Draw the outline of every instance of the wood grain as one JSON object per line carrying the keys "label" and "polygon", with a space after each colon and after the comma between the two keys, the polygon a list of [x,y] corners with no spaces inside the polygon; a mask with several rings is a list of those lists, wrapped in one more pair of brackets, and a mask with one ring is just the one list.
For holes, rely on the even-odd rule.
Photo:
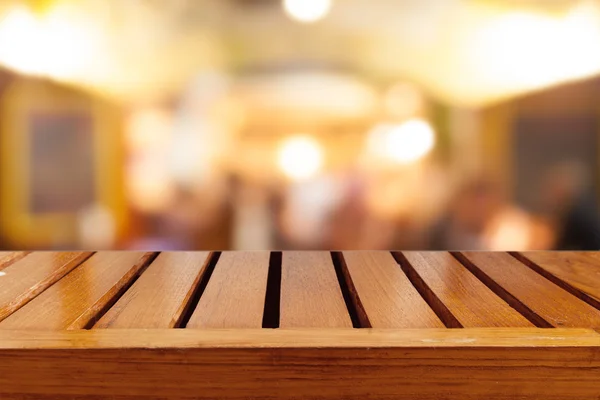
{"label": "wood grain", "polygon": [[0,277],[0,321],[1,321],[36,297],[40,293],[56,282],[93,254],[89,252],[63,252],[59,253],[47,252],[36,252],[17,261],[3,270],[4,275]]}
{"label": "wood grain", "polygon": [[345,329],[329,328],[317,330],[310,328],[301,328],[287,329],[119,329],[109,330],[103,329],[58,331],[4,330],[0,331],[0,350],[82,349],[95,350],[110,349],[134,349],[245,348],[342,348],[346,349],[367,348],[466,348],[475,347],[484,349],[495,348],[562,347],[570,348],[583,347],[600,347],[600,334],[594,330],[579,328],[556,328],[552,329],[536,328],[502,328],[428,329]]}
{"label": "wood grain", "polygon": [[209,263],[210,252],[173,252],[171,253],[161,253],[133,285],[109,311],[99,320],[93,329],[112,328],[173,328],[180,320],[190,299]]}
{"label": "wood grain", "polygon": [[20,251],[18,252],[0,252],[0,271],[7,267],[13,263],[21,259],[26,256],[30,252]]}
{"label": "wood grain", "polygon": [[557,280],[561,280],[595,300],[596,306],[600,305],[600,252],[526,252],[520,254],[527,260],[533,263]]}
{"label": "wood grain", "polygon": [[595,328],[600,327],[600,311],[564,290],[529,268],[519,261],[508,254],[504,253],[476,252],[462,253],[470,268],[483,279],[491,280],[488,284],[494,286],[493,282],[500,286],[493,289],[505,296],[512,296],[528,309],[550,324],[555,327],[572,327]]}
{"label": "wood grain", "polygon": [[[135,263],[146,258],[140,253],[99,252],[83,262],[91,253],[32,253],[6,266],[0,279],[0,311],[14,306],[0,326],[0,400],[111,399],[130,400],[153,399],[295,399],[405,400],[548,399],[553,400],[600,399],[600,327],[597,323],[597,310],[506,253],[466,253],[460,256],[465,268],[448,253],[402,253],[401,267],[388,252],[347,252],[333,262],[329,252],[286,252],[282,253],[281,274],[280,311],[281,329],[260,329],[269,271],[275,270],[270,287],[279,282],[279,254],[270,269],[268,253],[221,253],[218,263],[210,253],[161,253],[146,270]],[[556,263],[548,269],[578,290],[589,292],[596,284],[580,277],[589,273],[587,260],[566,254],[565,264],[573,268],[562,269],[563,261],[537,259],[541,264]],[[365,319],[381,329],[353,329],[344,298],[349,288],[363,309]],[[444,308],[459,324],[487,326],[461,329],[429,328],[442,325],[419,294],[428,290],[438,313]],[[579,327],[549,329],[529,328],[512,308],[531,314],[548,324]],[[93,330],[79,329],[107,308],[111,307]],[[189,318],[188,329],[174,329]],[[408,329],[393,329],[395,323]],[[199,300],[196,310],[190,308]],[[212,329],[227,326],[233,329]]]}
{"label": "wood grain", "polygon": [[414,271],[434,294],[445,306],[460,323],[464,327],[533,327],[532,323],[496,295],[447,252],[403,252],[404,256]]}
{"label": "wood grain", "polygon": [[[396,332],[362,330],[342,330],[287,332],[280,330],[261,330],[254,336],[245,331],[198,331],[185,329],[164,331],[146,330],[137,331],[121,330],[55,332],[43,332],[43,339],[33,337],[31,333],[0,331],[0,398],[66,399],[79,398],[156,399],[244,399],[253,398],[276,399],[379,399],[383,400],[484,399],[597,399],[600,392],[600,336],[591,331],[574,331],[528,330],[523,334],[508,333],[507,343],[497,346],[475,345],[484,332],[477,333],[470,330],[423,330],[422,342],[415,346],[415,330]],[[174,338],[189,343],[192,347],[173,346]],[[300,337],[297,341],[306,345],[295,346],[294,337]],[[162,346],[144,347],[159,342]]]}
{"label": "wood grain", "polygon": [[187,328],[261,328],[262,324],[269,267],[269,252],[226,252],[221,255],[201,298],[187,325]]}
{"label": "wood grain", "polygon": [[282,261],[281,296],[280,325],[283,329],[295,327],[301,328],[314,327],[322,328],[343,327],[351,328],[352,324],[336,275],[330,252],[283,252]]}
{"label": "wood grain", "polygon": [[353,288],[353,294],[364,309],[369,325],[374,328],[440,328],[445,326],[413,286],[389,252],[355,251],[342,252],[346,269]]}
{"label": "wood grain", "polygon": [[152,253],[128,252],[102,252],[95,254],[68,275],[0,323],[0,329],[23,329],[46,330],[81,329],[88,325],[105,306],[133,279],[152,257]]}

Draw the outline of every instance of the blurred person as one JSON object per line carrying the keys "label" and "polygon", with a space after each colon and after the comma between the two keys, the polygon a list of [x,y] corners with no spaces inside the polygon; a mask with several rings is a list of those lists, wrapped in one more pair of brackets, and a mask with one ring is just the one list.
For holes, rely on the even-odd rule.
{"label": "blurred person", "polygon": [[324,250],[328,249],[328,240],[330,236],[330,231],[329,219],[332,213],[343,200],[344,186],[339,177],[327,173],[310,179],[291,183],[286,188],[280,223],[284,241],[287,243],[286,247],[297,249]]}
{"label": "blurred person", "polygon": [[541,193],[547,210],[555,225],[556,235],[554,246],[555,250],[600,250],[600,219],[597,206],[588,174],[581,164],[574,162],[568,162],[560,165],[550,171],[544,179]]}
{"label": "blurred person", "polygon": [[357,249],[366,250],[386,250],[399,248],[402,249],[407,249],[404,246],[396,247],[398,229],[396,221],[367,214],[359,230],[361,234],[360,240],[357,244]]}
{"label": "blurred person", "polygon": [[445,214],[434,226],[431,234],[430,248],[437,250],[527,250],[532,248],[534,232],[532,219],[526,212],[507,201],[498,185],[492,180],[485,177],[480,177],[464,185],[450,202],[450,206]]}
{"label": "blurred person", "polygon": [[367,214],[365,220],[360,228],[361,234],[361,239],[357,246],[361,250],[422,250],[426,244],[423,240],[423,228],[421,224],[410,215],[404,215],[388,218]]}
{"label": "blurred person", "polygon": [[439,220],[434,224],[430,238],[430,248],[434,250],[482,250],[486,249],[483,237],[488,223],[499,207],[499,200],[495,185],[490,180],[479,178],[468,183],[461,188],[450,201],[449,207]]}
{"label": "blurred person", "polygon": [[192,191],[184,187],[178,186],[175,191],[175,195],[173,203],[164,214],[157,217],[157,238],[163,241],[167,247],[178,249],[196,249],[196,238],[199,234],[199,229],[202,225],[202,211],[198,205],[195,195]]}
{"label": "blurred person", "polygon": [[231,203],[233,220],[231,244],[232,248],[236,250],[264,250],[273,248],[274,228],[275,222],[270,203],[271,199],[271,192],[267,186],[250,183],[244,183],[239,177],[234,177],[231,182],[233,186],[228,201]]}
{"label": "blurred person", "polygon": [[340,202],[328,213],[326,220],[326,230],[327,236],[325,243],[328,249],[335,250],[355,250],[360,249],[363,242],[363,231],[367,218],[367,209],[364,197],[364,184],[357,174],[350,177]]}
{"label": "blurred person", "polygon": [[174,202],[159,219],[159,234],[168,245],[183,250],[231,250],[232,226],[233,217],[231,204],[227,201],[229,192],[224,182],[214,182],[211,186],[200,190],[193,190],[183,186],[177,187]]}

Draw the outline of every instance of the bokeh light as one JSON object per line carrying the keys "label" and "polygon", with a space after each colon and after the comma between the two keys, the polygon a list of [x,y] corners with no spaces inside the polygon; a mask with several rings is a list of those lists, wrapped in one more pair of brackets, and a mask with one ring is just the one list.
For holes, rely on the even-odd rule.
{"label": "bokeh light", "polygon": [[135,209],[150,213],[162,210],[168,205],[172,198],[171,178],[168,169],[167,158],[167,151],[171,134],[172,118],[167,112],[159,108],[149,107],[135,111],[130,116],[126,132],[127,142],[130,159],[126,183],[128,198],[131,204]]}
{"label": "bokeh light", "polygon": [[377,125],[369,135],[367,146],[372,154],[387,161],[400,164],[407,164],[417,161],[427,155],[433,148],[435,144],[435,134],[433,129],[427,121],[415,118],[407,121],[398,125],[387,124]]}
{"label": "bokeh light", "polygon": [[291,18],[299,22],[308,23],[315,22],[325,17],[331,9],[332,4],[331,0],[284,0],[283,5],[286,12]]}
{"label": "bokeh light", "polygon": [[600,65],[600,3],[596,0],[505,2],[501,1],[238,0],[234,1],[10,0],[0,5],[0,249],[153,248],[199,249],[512,249],[572,248],[561,235],[570,189],[555,197],[556,166],[575,162],[587,172],[578,196],[600,211],[599,143]]}
{"label": "bokeh light", "polygon": [[40,17],[24,6],[19,6],[10,10],[3,18],[0,24],[0,63],[10,68],[23,73],[48,77],[70,79],[82,74],[88,63],[93,62],[98,40],[97,36],[84,21],[76,19],[70,8],[56,6]]}
{"label": "bokeh light", "polygon": [[295,136],[284,141],[281,146],[279,151],[278,162],[281,169],[286,176],[295,180],[301,180],[309,178],[315,175],[321,169],[323,162],[323,153],[320,144],[315,140],[307,136]]}

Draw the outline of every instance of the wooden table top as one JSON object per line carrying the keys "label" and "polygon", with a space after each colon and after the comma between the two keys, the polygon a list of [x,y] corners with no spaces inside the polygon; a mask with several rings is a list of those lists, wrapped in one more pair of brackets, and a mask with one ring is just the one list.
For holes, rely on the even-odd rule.
{"label": "wooden table top", "polygon": [[454,254],[443,252],[225,252],[221,253],[195,252],[142,253],[138,252],[0,253],[0,330],[29,330],[205,328],[248,329],[271,328],[391,328],[395,329],[525,327],[600,329],[600,253],[561,253],[543,252],[519,254],[471,252]]}
{"label": "wooden table top", "polygon": [[[566,252],[497,253],[489,252],[395,252],[373,251],[326,252],[154,252],[0,252],[0,398],[77,398],[93,394],[99,398],[249,398],[249,389],[259,398],[366,398],[381,399],[470,398],[600,398],[600,253]],[[178,383],[157,388],[155,380],[166,374]],[[136,389],[131,391],[118,382],[125,376]],[[256,383],[263,379],[279,379],[277,386]],[[66,379],[70,374],[84,376],[76,381]],[[112,371],[121,371],[117,380]]]}

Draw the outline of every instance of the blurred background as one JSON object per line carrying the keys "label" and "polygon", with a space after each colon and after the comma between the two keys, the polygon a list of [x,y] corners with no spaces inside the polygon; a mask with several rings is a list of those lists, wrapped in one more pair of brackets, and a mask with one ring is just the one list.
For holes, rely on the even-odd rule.
{"label": "blurred background", "polygon": [[0,0],[0,248],[7,249],[451,249],[600,249],[598,213],[600,186],[600,1],[557,0]]}

